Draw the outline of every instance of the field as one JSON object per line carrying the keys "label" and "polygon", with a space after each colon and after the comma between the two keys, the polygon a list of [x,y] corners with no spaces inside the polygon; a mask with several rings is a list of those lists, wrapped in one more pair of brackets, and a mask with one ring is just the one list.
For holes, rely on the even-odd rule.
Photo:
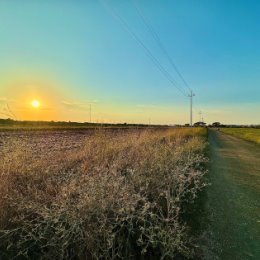
{"label": "field", "polygon": [[228,134],[241,138],[245,140],[254,142],[260,144],[260,129],[252,128],[221,128],[221,131],[227,134]]}
{"label": "field", "polygon": [[47,130],[27,131],[23,130],[7,131],[0,131],[0,259],[174,259],[192,259],[196,253],[196,236],[191,235],[191,224],[187,216],[193,212],[194,204],[200,192],[205,186],[204,178],[205,170],[202,164],[207,160],[204,156],[206,129],[201,128],[187,129],[131,129]]}

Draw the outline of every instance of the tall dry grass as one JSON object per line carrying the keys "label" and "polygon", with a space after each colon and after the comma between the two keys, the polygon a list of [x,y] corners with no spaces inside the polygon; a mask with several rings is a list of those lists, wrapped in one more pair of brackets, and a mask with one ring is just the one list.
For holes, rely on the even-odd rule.
{"label": "tall dry grass", "polygon": [[37,151],[31,149],[29,143],[6,141],[0,162],[1,181],[0,187],[0,259],[179,259],[192,257],[194,242],[188,232],[189,227],[184,221],[185,212],[191,207],[199,192],[205,185],[203,178],[204,171],[201,165],[205,160],[203,153],[205,146],[202,129],[165,130],[147,131],[142,130],[109,132],[105,131],[98,131],[87,139],[85,145],[76,151],[42,155],[40,146]]}

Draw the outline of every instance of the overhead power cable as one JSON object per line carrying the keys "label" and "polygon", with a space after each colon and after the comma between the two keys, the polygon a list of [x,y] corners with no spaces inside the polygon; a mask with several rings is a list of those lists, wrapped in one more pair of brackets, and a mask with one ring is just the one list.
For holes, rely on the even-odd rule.
{"label": "overhead power cable", "polygon": [[10,114],[5,113],[1,112],[0,113],[0,114],[8,117],[9,119],[11,117]]}
{"label": "overhead power cable", "polygon": [[138,14],[152,36],[157,43],[158,45],[161,49],[171,65],[181,79],[185,86],[190,92],[191,90],[191,89],[189,85],[183,76],[174,62],[166,49],[163,44],[159,36],[148,19],[145,16],[142,11],[137,5],[134,0],[132,1],[137,13]]}
{"label": "overhead power cable", "polygon": [[17,118],[15,114],[14,114],[10,108],[9,104],[7,102],[6,106],[7,104],[7,108],[10,114],[17,120]]}
{"label": "overhead power cable", "polygon": [[122,24],[125,29],[139,44],[144,50],[146,54],[151,60],[154,64],[161,72],[170,82],[173,86],[177,89],[185,96],[187,96],[187,94],[185,92],[185,90],[178,86],[178,84],[168,71],[163,67],[159,61],[152,53],[137,35],[130,27],[126,21],[115,11],[115,9],[110,6],[107,2],[103,0],[104,1],[100,0],[106,5],[104,6],[108,7],[114,17]]}

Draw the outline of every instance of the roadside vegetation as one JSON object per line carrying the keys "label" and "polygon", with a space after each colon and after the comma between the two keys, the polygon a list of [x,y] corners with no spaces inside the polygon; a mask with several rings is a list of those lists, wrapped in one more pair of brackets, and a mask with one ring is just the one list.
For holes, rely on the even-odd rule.
{"label": "roadside vegetation", "polygon": [[254,128],[221,128],[221,131],[224,133],[228,134],[241,138],[245,140],[254,142],[260,144],[260,129]]}
{"label": "roadside vegetation", "polygon": [[[206,160],[204,156],[206,129],[202,128],[186,129],[117,130],[111,131],[99,130],[87,135],[79,146],[70,136],[52,132],[50,140],[47,135],[42,135],[29,133],[29,138],[14,135],[14,133],[5,133],[0,141],[0,259],[194,259],[196,244],[196,237],[191,236],[190,227],[187,217],[188,212],[191,212],[197,197],[205,185],[203,178],[205,171],[202,165]],[[70,149],[73,142],[74,146]]]}

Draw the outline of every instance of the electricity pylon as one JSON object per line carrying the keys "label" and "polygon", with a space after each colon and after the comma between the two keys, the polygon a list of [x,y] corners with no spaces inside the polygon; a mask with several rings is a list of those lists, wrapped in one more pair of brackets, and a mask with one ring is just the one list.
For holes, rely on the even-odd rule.
{"label": "electricity pylon", "polygon": [[188,97],[190,97],[190,125],[192,128],[193,122],[193,117],[192,112],[193,112],[192,108],[193,104],[193,98],[195,95],[192,91],[191,89],[189,96],[188,94]]}

